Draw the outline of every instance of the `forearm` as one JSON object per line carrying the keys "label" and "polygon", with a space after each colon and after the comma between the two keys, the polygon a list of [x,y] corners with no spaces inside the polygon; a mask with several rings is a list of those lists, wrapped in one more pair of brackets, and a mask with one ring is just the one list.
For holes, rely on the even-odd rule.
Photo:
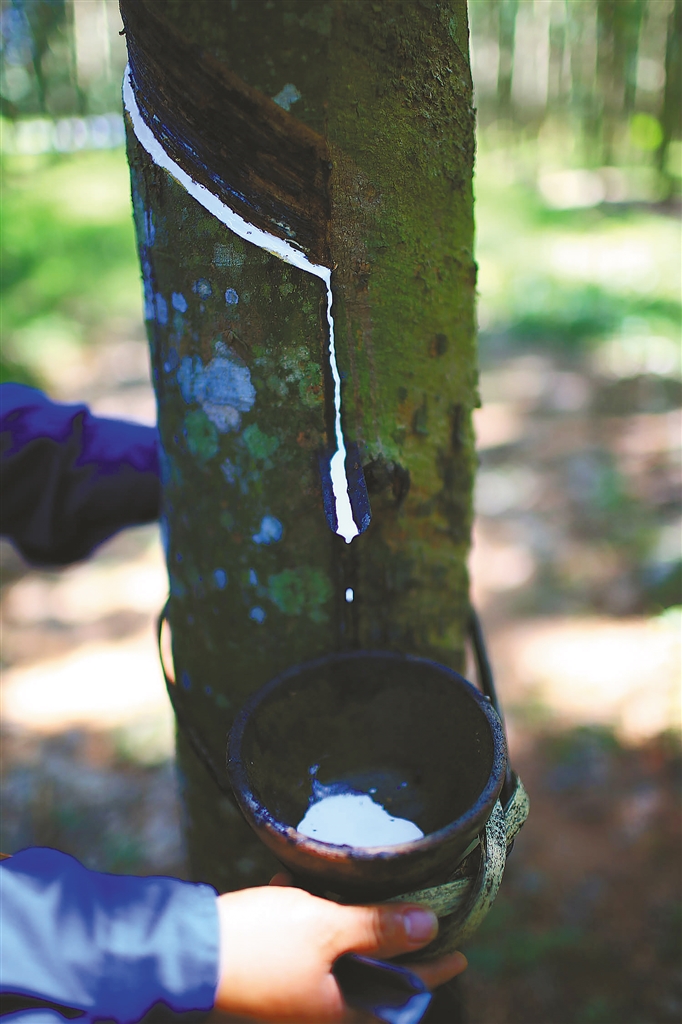
{"label": "forearm", "polygon": [[126,1024],[139,1020],[153,1004],[161,1003],[177,1013],[195,1010],[207,1012],[213,1005],[218,977],[219,941],[215,890],[171,878],[120,876],[89,871],[70,856],[51,849],[34,848],[23,851],[0,863],[0,991],[38,999],[86,1012],[86,1020],[103,1018]]}

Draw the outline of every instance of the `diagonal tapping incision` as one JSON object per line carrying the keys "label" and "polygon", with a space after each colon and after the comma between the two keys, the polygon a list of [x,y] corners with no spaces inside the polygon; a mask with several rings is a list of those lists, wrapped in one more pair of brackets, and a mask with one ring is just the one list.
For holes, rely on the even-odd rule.
{"label": "diagonal tapping incision", "polygon": [[[365,502],[367,512],[359,528],[354,517],[346,468],[347,453],[341,418],[341,378],[337,361],[332,306],[331,269],[323,262],[316,262],[294,241],[284,237],[281,225],[277,233],[268,220],[252,214],[252,209],[258,209],[257,199],[247,208],[243,198],[236,200],[237,191],[222,182],[218,188],[215,174],[208,185],[206,167],[201,172],[202,162],[189,161],[188,154],[194,152],[188,141],[180,145],[177,127],[170,131],[158,115],[150,117],[150,101],[142,102],[142,91],[130,63],[124,75],[123,92],[124,105],[137,140],[157,165],[170,173],[193,198],[237,235],[288,263],[322,280],[326,290],[326,315],[328,327],[328,350],[333,387],[335,451],[330,460],[329,467],[335,510],[333,529],[348,543],[369,524],[369,502]],[[168,139],[176,140],[171,153],[166,146]],[[273,103],[273,107],[283,116],[293,121]]]}

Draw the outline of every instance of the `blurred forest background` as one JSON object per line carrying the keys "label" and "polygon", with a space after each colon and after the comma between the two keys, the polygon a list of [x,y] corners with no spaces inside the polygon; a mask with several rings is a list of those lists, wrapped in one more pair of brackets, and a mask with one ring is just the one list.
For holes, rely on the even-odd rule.
{"label": "blurred forest background", "polygon": [[[476,198],[482,407],[475,412],[480,454],[472,580],[508,715],[513,760],[531,794],[532,816],[516,845],[495,909],[465,951],[472,961],[466,980],[471,1024],[649,1024],[679,1021],[682,1014],[680,852],[680,708],[682,376],[680,362],[680,192],[682,184],[682,3],[678,0],[472,0],[470,7],[473,70],[479,121]],[[2,379],[37,384],[59,400],[87,400],[97,413],[154,422],[123,138],[120,91],[125,52],[115,0],[2,0],[0,11],[2,134]],[[47,573],[26,565],[6,543],[1,546],[2,689],[1,849],[10,852],[29,844],[55,845],[104,870],[184,873],[179,801],[173,762],[173,724],[157,662],[152,624],[165,596],[166,582],[157,529],[149,526],[116,537],[85,564]]]}

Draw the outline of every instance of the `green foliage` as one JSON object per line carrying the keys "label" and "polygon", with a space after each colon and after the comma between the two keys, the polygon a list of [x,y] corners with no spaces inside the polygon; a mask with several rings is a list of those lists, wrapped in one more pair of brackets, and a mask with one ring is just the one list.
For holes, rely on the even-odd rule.
{"label": "green foliage", "polygon": [[596,285],[576,285],[551,279],[536,278],[527,281],[522,293],[516,296],[515,308],[511,310],[507,328],[511,336],[525,342],[540,341],[570,349],[580,348],[592,341],[618,330],[627,317],[636,317],[649,322],[662,321],[673,330],[680,321],[680,304],[664,299],[634,295],[622,296]]}
{"label": "green foliage", "polygon": [[503,336],[511,346],[559,349],[575,356],[589,353],[605,339],[616,339],[627,348],[629,337],[662,339],[673,351],[678,349],[682,312],[679,289],[679,230],[675,219],[654,207],[635,209],[626,206],[571,210],[550,209],[538,192],[523,181],[523,153],[513,148],[506,153],[507,173],[516,171],[520,180],[500,188],[498,155],[484,150],[479,159],[477,183],[477,222],[482,356],[496,351],[496,342]]}
{"label": "green foliage", "polygon": [[2,268],[3,347],[2,378],[34,383],[50,382],[49,365],[56,360],[71,358],[111,328],[112,320],[140,320],[140,288],[130,207],[128,178],[123,151],[41,158],[6,158],[3,165]]}
{"label": "green foliage", "polygon": [[517,905],[500,896],[471,943],[466,948],[466,954],[473,969],[492,977],[522,969],[526,970],[533,966],[541,966],[557,954],[580,947],[585,938],[579,929],[561,926],[542,930],[531,928],[521,920],[522,916]]}
{"label": "green foliage", "polygon": [[7,357],[1,346],[0,348],[0,383],[10,382],[24,384],[35,387],[40,386],[41,382],[39,375],[30,370],[28,366]]}
{"label": "green foliage", "polygon": [[611,727],[593,724],[576,727],[572,730],[554,734],[549,733],[543,745],[543,750],[549,763],[555,765],[564,765],[581,764],[589,757],[597,754],[610,756],[615,754],[622,748]]}
{"label": "green foliage", "polygon": [[629,128],[631,141],[637,148],[646,151],[657,151],[663,139],[663,131],[660,122],[650,115],[642,112],[635,115],[631,118]]}
{"label": "green foliage", "polygon": [[595,995],[590,998],[578,1012],[575,1018],[575,1024],[611,1024],[616,1019],[614,1016],[615,1010],[613,1002],[609,997],[601,995]]}

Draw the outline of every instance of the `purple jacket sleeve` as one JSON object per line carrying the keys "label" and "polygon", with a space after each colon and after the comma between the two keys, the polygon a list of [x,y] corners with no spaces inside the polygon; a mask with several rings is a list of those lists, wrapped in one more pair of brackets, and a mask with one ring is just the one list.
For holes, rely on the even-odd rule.
{"label": "purple jacket sleeve", "polygon": [[90,871],[69,855],[47,848],[29,848],[0,863],[0,991],[43,1001],[43,1006],[81,1011],[77,1021],[111,1020],[123,1024],[139,1021],[150,1008],[160,1003],[175,1013],[212,1009],[217,982],[219,942],[216,892],[209,886],[166,877],[121,876]]}
{"label": "purple jacket sleeve", "polygon": [[66,405],[53,402],[36,389],[17,384],[0,384],[0,533],[10,538],[29,561],[41,564],[66,564],[86,557],[93,548],[122,528],[155,520],[159,515],[161,495],[159,476],[158,434],[155,428],[132,423],[94,417],[84,405]]}

